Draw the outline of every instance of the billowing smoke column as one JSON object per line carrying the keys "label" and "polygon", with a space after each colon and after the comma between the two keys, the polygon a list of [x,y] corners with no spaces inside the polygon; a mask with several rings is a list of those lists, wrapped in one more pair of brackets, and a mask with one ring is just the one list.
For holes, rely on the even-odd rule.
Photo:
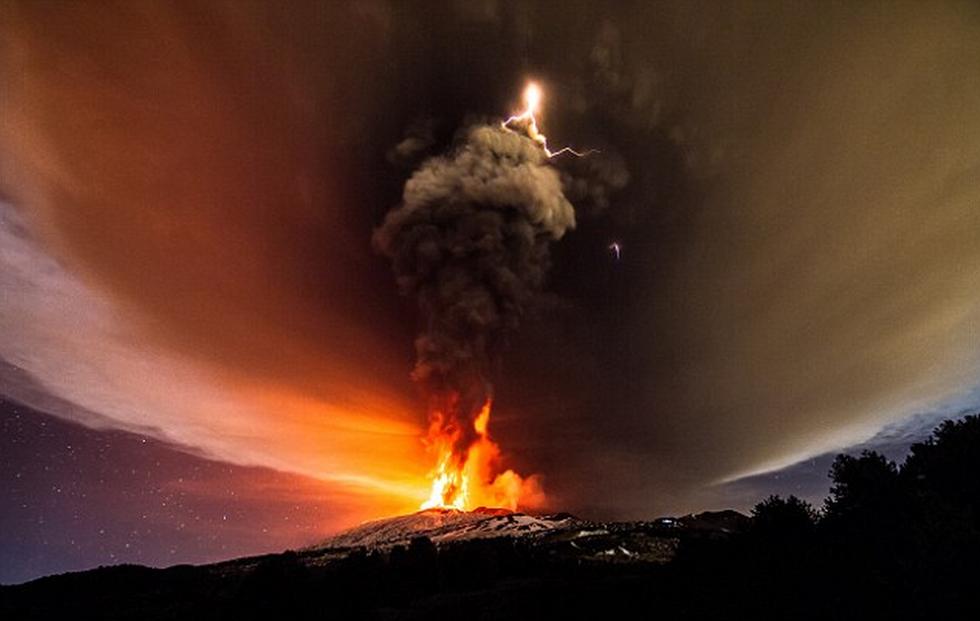
{"label": "billowing smoke column", "polygon": [[427,398],[432,433],[451,438],[451,469],[460,470],[479,434],[473,423],[492,396],[491,369],[509,332],[517,328],[527,302],[542,285],[549,262],[549,245],[575,226],[575,211],[563,194],[560,179],[540,143],[503,126],[480,126],[470,129],[462,143],[452,154],[427,160],[404,185],[403,204],[389,212],[374,237],[376,247],[391,260],[401,293],[415,297],[425,325],[415,343],[418,358],[412,376]]}

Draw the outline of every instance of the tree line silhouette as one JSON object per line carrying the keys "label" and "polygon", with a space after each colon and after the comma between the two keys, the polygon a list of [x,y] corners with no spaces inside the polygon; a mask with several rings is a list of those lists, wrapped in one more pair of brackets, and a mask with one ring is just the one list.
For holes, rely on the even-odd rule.
{"label": "tree line silhouette", "polygon": [[755,506],[749,528],[741,536],[709,549],[688,548],[678,563],[686,577],[708,585],[716,591],[705,606],[711,608],[725,601],[738,603],[746,618],[842,619],[976,619],[980,607],[980,417],[973,415],[959,421],[944,421],[926,442],[914,444],[901,467],[873,450],[856,456],[839,455],[831,465],[831,492],[820,511],[796,497],[772,496]]}

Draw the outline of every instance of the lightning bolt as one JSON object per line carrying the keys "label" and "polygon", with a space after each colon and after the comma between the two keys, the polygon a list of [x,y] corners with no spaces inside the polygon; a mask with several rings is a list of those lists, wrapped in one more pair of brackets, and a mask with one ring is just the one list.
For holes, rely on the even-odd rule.
{"label": "lightning bolt", "polygon": [[547,156],[553,158],[566,153],[579,157],[583,157],[599,151],[593,149],[583,152],[579,152],[567,146],[553,152],[548,149],[546,136],[539,131],[535,115],[539,110],[543,94],[538,84],[532,81],[527,84],[523,93],[524,110],[519,114],[510,117],[501,123],[503,128],[513,131],[515,127],[521,128],[530,138],[540,145]]}

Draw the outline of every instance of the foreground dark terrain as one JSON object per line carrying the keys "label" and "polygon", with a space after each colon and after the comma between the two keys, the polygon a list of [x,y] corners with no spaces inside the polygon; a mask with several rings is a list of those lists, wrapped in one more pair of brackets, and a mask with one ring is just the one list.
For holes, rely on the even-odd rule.
{"label": "foreground dark terrain", "polygon": [[468,514],[432,511],[366,525],[314,548],[197,567],[180,565],[166,569],[120,566],[45,578],[22,585],[0,587],[0,616],[4,619],[434,619],[975,619],[980,609],[980,420],[976,415],[938,427],[930,441],[915,445],[901,468],[875,453],[838,457],[831,470],[832,491],[821,512],[796,498],[770,497],[756,506],[751,517],[728,511],[646,522],[595,524],[564,515],[536,517],[491,510]]}

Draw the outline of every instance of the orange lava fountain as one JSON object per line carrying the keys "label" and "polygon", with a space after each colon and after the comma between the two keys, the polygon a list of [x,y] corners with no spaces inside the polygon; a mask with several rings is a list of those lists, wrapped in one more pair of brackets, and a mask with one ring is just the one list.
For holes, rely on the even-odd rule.
{"label": "orange lava fountain", "polygon": [[433,481],[430,497],[421,505],[420,509],[443,508],[465,511],[481,507],[496,507],[517,510],[518,506],[527,507],[542,506],[544,497],[538,476],[533,475],[525,479],[512,470],[499,471],[500,449],[489,437],[488,428],[491,410],[491,402],[487,401],[472,423],[476,438],[470,445],[460,450],[459,443],[463,431],[454,423],[447,423],[443,414],[438,412],[433,413],[426,444],[429,450],[437,455],[437,466],[431,474]]}

